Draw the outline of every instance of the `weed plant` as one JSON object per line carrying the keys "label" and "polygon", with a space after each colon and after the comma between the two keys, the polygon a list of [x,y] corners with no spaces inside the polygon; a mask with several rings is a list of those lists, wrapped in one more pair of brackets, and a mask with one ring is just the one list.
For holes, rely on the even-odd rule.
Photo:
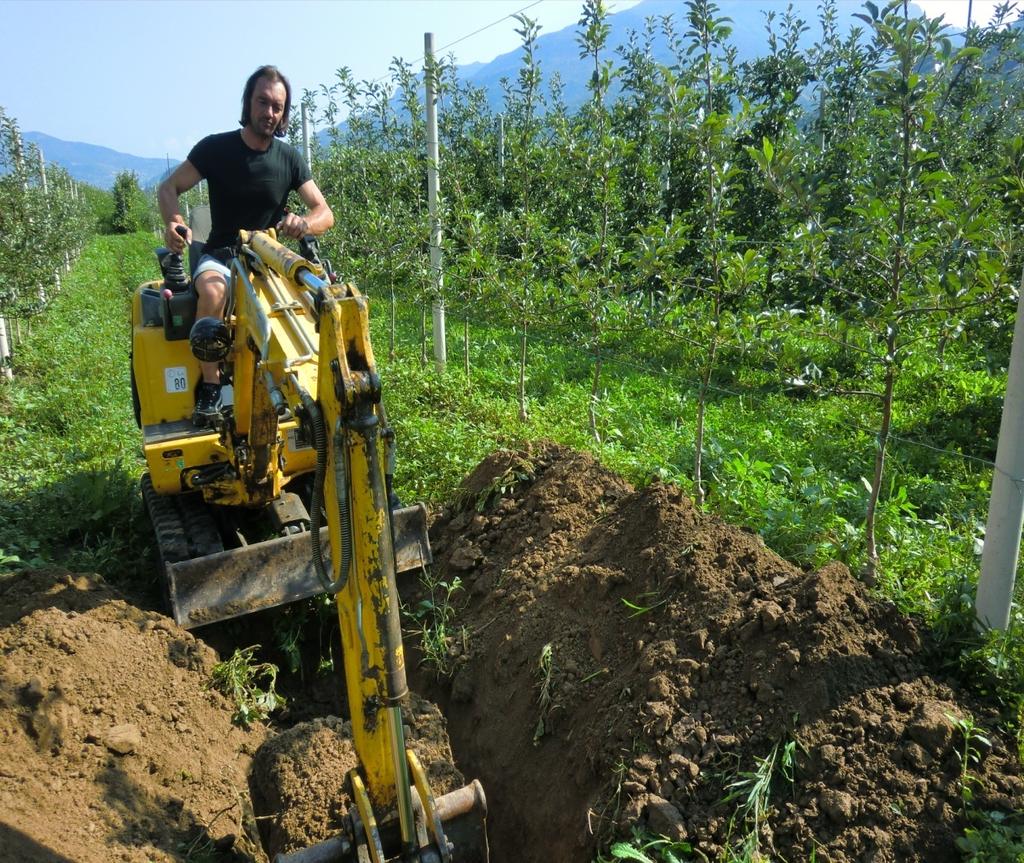
{"label": "weed plant", "polygon": [[771,810],[771,800],[774,789],[781,778],[791,789],[795,780],[795,756],[797,740],[778,741],[765,757],[757,759],[755,769],[747,771],[740,771],[734,779],[725,786],[727,792],[722,804],[737,803],[731,824],[745,828],[740,844],[742,859],[761,859],[761,835]]}
{"label": "weed plant", "polygon": [[693,859],[694,850],[689,843],[671,840],[662,836],[655,836],[639,828],[634,828],[630,840],[613,843],[609,849],[610,859],[598,855],[596,863],[609,863],[613,860],[627,860],[639,863],[679,863]]}
{"label": "weed plant", "polygon": [[1010,816],[1000,812],[973,812],[971,816],[971,825],[965,829],[964,836],[957,839],[956,846],[963,856],[963,863],[1020,863],[1024,858],[1024,818],[1020,813]]}
{"label": "weed plant", "polygon": [[448,581],[437,578],[431,570],[425,570],[420,580],[426,595],[411,609],[406,609],[406,616],[412,620],[416,627],[424,664],[432,668],[438,676],[449,676],[452,670],[451,662],[453,655],[452,648],[456,641],[462,640],[461,648],[465,651],[467,635],[465,627],[454,627],[456,613],[453,598],[462,588],[461,578],[455,577]]}
{"label": "weed plant", "polygon": [[972,769],[980,764],[984,751],[991,749],[991,741],[984,735],[984,730],[977,725],[971,716],[960,718],[947,714],[948,718],[959,733],[962,739],[961,746],[955,751],[960,764],[959,787],[964,811],[971,810],[974,798],[974,789],[981,781],[972,773]]}

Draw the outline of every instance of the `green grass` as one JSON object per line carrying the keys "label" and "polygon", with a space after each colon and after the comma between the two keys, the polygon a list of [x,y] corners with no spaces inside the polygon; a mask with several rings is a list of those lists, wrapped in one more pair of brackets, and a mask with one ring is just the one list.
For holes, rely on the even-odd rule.
{"label": "green grass", "polygon": [[[529,418],[520,423],[516,407],[517,345],[512,334],[486,325],[474,328],[469,381],[462,372],[461,343],[450,342],[455,353],[444,376],[417,364],[416,319],[401,320],[402,343],[396,363],[382,363],[388,409],[399,433],[400,479],[406,496],[447,501],[465,472],[494,447],[545,436],[595,453],[602,462],[638,483],[656,475],[692,489],[695,394],[686,374],[660,369],[658,360],[622,352],[607,362],[598,410],[601,444],[590,439],[586,421],[590,384],[577,349],[540,328],[531,342],[527,384]],[[863,521],[875,445],[872,407],[834,398],[796,399],[781,392],[757,391],[740,379],[708,403],[703,467],[709,508],[760,533],[775,551],[801,564],[813,566],[838,558],[857,570],[863,558]],[[947,584],[978,569],[973,549],[984,519],[991,473],[985,464],[960,457],[934,434],[922,444],[905,438],[890,443],[888,484],[877,518],[887,589],[903,610],[928,614]],[[960,387],[933,410],[940,418],[994,389],[969,370],[954,379]],[[898,420],[897,429],[922,427],[933,420],[911,396],[914,382],[908,379],[904,400],[909,418]],[[728,371],[738,380],[746,370]]]}
{"label": "green grass", "polygon": [[157,244],[152,234],[139,234],[126,237],[102,236],[91,240],[46,313],[37,320],[15,356],[15,379],[0,388],[0,560],[8,559],[2,566],[61,564],[77,570],[94,570],[115,579],[137,575],[147,555],[147,533],[136,483],[142,469],[140,438],[132,416],[129,387],[129,299],[136,285],[158,273],[152,250]]}
{"label": "green grass", "polygon": [[[18,349],[15,381],[0,388],[0,569],[27,563],[59,563],[116,578],[135,577],[148,560],[151,541],[135,485],[142,466],[138,431],[132,419],[128,381],[128,299],[138,283],[156,275],[152,235],[97,238],[88,245],[58,297]],[[419,310],[404,306],[398,324],[398,356],[388,362],[386,304],[371,297],[371,319],[388,410],[398,436],[398,491],[403,500],[452,501],[460,481],[492,450],[543,437],[593,452],[604,464],[639,484],[656,475],[691,489],[696,360],[681,341],[660,346],[652,330],[608,348],[597,412],[601,443],[594,442],[587,429],[591,366],[587,354],[556,325],[540,325],[531,331],[527,375],[528,419],[517,419],[518,338],[513,331],[490,322],[472,323],[469,379],[462,370],[461,320],[450,316],[450,360],[445,374],[419,364]],[[1024,699],[1019,659],[1024,650],[1024,624],[1018,606],[1010,633],[978,639],[969,627],[969,601],[978,569],[976,547],[986,516],[992,468],[980,457],[990,453],[992,426],[1004,384],[990,374],[975,344],[952,343],[941,364],[914,366],[901,377],[886,486],[877,520],[883,562],[880,590],[904,610],[930,621],[949,653],[978,679],[1016,715]],[[704,465],[708,509],[759,532],[775,551],[806,567],[838,558],[857,570],[863,559],[864,480],[873,462],[877,417],[870,401],[833,397],[796,397],[783,391],[762,359],[723,358],[707,408]],[[795,332],[793,350],[806,350]]]}

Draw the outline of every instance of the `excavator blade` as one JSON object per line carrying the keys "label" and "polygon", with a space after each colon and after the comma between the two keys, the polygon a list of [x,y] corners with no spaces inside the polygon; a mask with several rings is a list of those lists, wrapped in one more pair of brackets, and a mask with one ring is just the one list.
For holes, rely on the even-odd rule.
{"label": "excavator blade", "polygon": [[[171,608],[175,621],[187,629],[206,625],[295,601],[323,592],[323,588],[312,563],[311,534],[306,531],[186,560],[176,561],[164,559]],[[431,562],[425,506],[420,504],[393,510],[394,540],[397,573],[417,569]],[[328,531],[325,526],[321,531],[321,547],[329,549]]]}

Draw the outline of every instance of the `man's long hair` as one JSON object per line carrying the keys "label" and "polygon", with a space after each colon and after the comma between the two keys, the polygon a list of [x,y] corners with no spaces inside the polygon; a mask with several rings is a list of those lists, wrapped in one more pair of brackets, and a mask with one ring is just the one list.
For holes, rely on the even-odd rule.
{"label": "man's long hair", "polygon": [[251,118],[251,101],[257,81],[261,78],[265,78],[272,82],[279,82],[283,84],[286,92],[285,106],[282,117],[273,134],[277,137],[284,137],[289,123],[291,100],[291,87],[286,77],[274,65],[264,65],[255,70],[248,79],[245,85],[242,98],[242,111],[240,125],[244,127],[249,125]]}

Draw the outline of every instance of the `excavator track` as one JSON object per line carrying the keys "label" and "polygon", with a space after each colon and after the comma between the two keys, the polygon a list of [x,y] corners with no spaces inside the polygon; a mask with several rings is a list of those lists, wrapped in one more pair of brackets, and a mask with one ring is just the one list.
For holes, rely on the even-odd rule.
{"label": "excavator track", "polygon": [[172,611],[167,565],[224,551],[224,547],[214,518],[200,494],[174,495],[159,495],[154,488],[149,473],[142,477],[141,488],[144,502],[156,535],[165,602]]}

